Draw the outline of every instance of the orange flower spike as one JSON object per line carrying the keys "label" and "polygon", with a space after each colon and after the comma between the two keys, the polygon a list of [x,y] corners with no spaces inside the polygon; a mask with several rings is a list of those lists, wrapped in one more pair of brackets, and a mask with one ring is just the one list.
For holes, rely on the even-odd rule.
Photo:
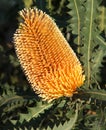
{"label": "orange flower spike", "polygon": [[41,11],[42,10],[32,9],[25,9],[21,11],[20,12],[21,17],[22,15],[23,21],[19,27],[14,35],[14,39],[16,51],[18,57],[26,75],[34,90],[41,97],[45,100],[52,101],[50,100],[56,99],[62,96],[71,96],[75,93],[76,89],[82,85],[84,81],[85,77],[82,73],[83,73],[81,65],[78,59],[73,51],[52,19],[46,14]]}

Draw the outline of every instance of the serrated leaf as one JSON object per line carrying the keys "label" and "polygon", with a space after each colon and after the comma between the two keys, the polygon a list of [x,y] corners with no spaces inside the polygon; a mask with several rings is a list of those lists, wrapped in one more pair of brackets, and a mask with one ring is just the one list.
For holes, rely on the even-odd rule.
{"label": "serrated leaf", "polygon": [[[75,123],[77,120],[78,114],[78,110],[75,111],[77,112],[73,115],[72,116],[71,118],[70,116],[70,120],[65,122],[63,125],[61,123],[57,128],[56,124],[53,128],[53,130],[71,130],[75,124]],[[50,126],[49,128],[48,126],[47,130],[51,130]]]}
{"label": "serrated leaf", "polygon": [[[71,17],[68,21],[70,28],[71,26],[72,32],[74,35],[78,35],[77,36],[74,41],[77,45],[80,46],[81,42],[81,30],[84,20],[83,22],[85,9],[83,5],[84,1],[85,0],[79,1],[81,0],[73,0],[70,2],[70,0],[68,0],[69,2],[69,4],[67,6],[70,10],[68,13],[70,16]],[[78,46],[77,50],[78,54],[80,51],[80,49]]]}
{"label": "serrated leaf", "polygon": [[[86,82],[85,84],[86,88],[90,86],[97,80],[97,82],[100,77],[99,74],[102,60],[105,55],[104,50],[101,43],[97,41],[97,37],[99,37],[99,35],[100,35],[98,30],[97,29],[96,23],[95,21],[98,14],[97,9],[98,5],[99,7],[100,2],[91,0],[87,0],[85,4],[86,8],[85,17],[84,25],[82,29],[81,36],[82,34],[82,44],[85,46],[81,47],[81,53],[83,54],[82,59],[82,60],[84,64],[84,68],[86,76]],[[101,53],[98,52],[101,51]],[[98,48],[96,47],[99,46]],[[106,46],[105,47],[106,49]]]}
{"label": "serrated leaf", "polygon": [[44,111],[50,108],[53,104],[51,103],[46,104],[42,104],[42,102],[37,102],[37,105],[34,107],[27,107],[28,111],[28,113],[26,114],[22,114],[21,112],[19,122],[22,123],[23,121],[27,121],[28,122],[33,118],[38,118],[36,117],[40,116],[41,113],[44,113]]}

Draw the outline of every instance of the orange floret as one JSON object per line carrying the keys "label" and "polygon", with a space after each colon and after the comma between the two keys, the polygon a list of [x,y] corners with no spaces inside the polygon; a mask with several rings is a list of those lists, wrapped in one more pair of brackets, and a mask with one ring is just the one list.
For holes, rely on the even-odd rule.
{"label": "orange floret", "polygon": [[14,35],[14,39],[16,51],[18,57],[26,75],[34,90],[41,97],[45,100],[52,101],[50,100],[56,99],[62,96],[72,96],[74,92],[75,93],[76,89],[82,85],[84,81],[85,77],[82,73],[83,73],[81,65],[78,59],[73,51],[65,39],[55,23],[51,18],[51,17],[46,14],[40,10],[36,9],[25,9],[21,11],[20,10],[20,14],[23,19],[23,22],[22,22]]}

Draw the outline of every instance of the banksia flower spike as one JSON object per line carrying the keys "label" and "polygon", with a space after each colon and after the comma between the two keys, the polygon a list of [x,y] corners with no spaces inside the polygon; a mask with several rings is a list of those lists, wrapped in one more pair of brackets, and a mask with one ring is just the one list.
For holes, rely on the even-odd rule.
{"label": "banksia flower spike", "polygon": [[25,9],[21,11],[20,10],[20,14],[23,19],[23,23],[20,23],[19,27],[14,35],[14,39],[16,51],[18,57],[26,75],[34,90],[41,97],[45,100],[52,101],[50,100],[56,99],[62,96],[72,96],[74,92],[75,93],[76,89],[82,85],[84,81],[85,77],[83,74],[82,68],[80,63],[78,59],[73,51],[52,19],[46,14],[41,11],[42,10],[34,9]]}

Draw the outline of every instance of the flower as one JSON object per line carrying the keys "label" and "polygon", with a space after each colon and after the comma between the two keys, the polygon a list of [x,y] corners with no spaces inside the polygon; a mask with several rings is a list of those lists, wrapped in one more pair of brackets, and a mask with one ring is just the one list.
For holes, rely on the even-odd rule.
{"label": "flower", "polygon": [[76,89],[82,85],[84,81],[85,77],[83,74],[82,66],[81,66],[80,62],[74,52],[69,45],[65,39],[55,23],[51,18],[50,16],[40,10],[33,8],[34,9],[29,8],[31,9],[23,9],[20,13],[21,17],[23,18],[23,22],[20,23],[19,27],[16,31],[14,35],[14,41],[17,55],[19,59],[23,69],[28,79],[32,86],[32,87],[37,94],[45,100],[52,101],[50,100],[56,99],[62,96],[72,96],[76,91]]}

